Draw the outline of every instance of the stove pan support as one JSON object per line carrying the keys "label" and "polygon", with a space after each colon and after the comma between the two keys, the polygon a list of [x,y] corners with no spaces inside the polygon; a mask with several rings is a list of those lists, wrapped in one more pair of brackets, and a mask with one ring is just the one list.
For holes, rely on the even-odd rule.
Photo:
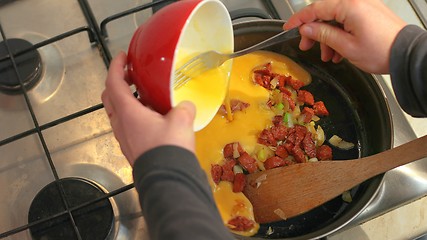
{"label": "stove pan support", "polygon": [[[98,45],[104,60],[106,66],[108,66],[111,59],[108,50],[99,34],[99,31],[95,24],[89,22],[89,26],[85,26],[74,29],[33,45],[16,53],[12,53],[11,47],[7,42],[8,39],[0,22],[0,33],[3,40],[7,52],[7,56],[0,56],[0,62],[10,61],[14,72],[17,77],[29,112],[34,125],[34,128],[5,139],[0,139],[0,147],[31,135],[35,134],[41,142],[43,151],[55,180],[61,203],[64,207],[64,210],[53,215],[7,231],[0,233],[0,238],[5,238],[43,224],[47,222],[66,217],[70,220],[77,239],[82,239],[74,217],[73,213],[103,201],[133,188],[133,183],[122,187],[96,198],[78,205],[71,207],[66,199],[65,190],[52,159],[51,154],[44,137],[43,131],[50,128],[95,111],[100,109],[104,106],[100,104],[74,113],[40,126],[32,105],[21,77],[18,68],[16,58],[30,52],[42,47],[83,32],[87,32],[89,41],[93,44]],[[90,19],[88,11],[89,7],[86,1],[80,1],[82,4],[82,10],[85,14],[86,18]]]}

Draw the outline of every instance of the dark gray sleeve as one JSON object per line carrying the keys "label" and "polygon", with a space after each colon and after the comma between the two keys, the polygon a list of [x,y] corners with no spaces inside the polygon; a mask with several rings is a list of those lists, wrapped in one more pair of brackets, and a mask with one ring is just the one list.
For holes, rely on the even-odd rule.
{"label": "dark gray sleeve", "polygon": [[136,160],[133,172],[135,183],[135,187],[139,194],[142,209],[148,228],[151,240],[162,239],[174,240],[175,239],[213,239],[217,240],[222,239],[233,239],[232,235],[224,225],[215,204],[210,187],[208,183],[206,175],[200,167],[195,155],[191,152],[182,148],[174,146],[161,146],[148,151]]}
{"label": "dark gray sleeve", "polygon": [[427,32],[418,26],[413,25],[409,25],[404,28],[399,33],[391,49],[390,70],[391,78],[394,92],[399,103],[403,110],[414,117],[427,117]]}

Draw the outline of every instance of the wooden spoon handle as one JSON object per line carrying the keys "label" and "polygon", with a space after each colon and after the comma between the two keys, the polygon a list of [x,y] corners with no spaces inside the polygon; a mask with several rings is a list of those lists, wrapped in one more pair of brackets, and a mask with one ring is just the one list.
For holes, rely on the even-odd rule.
{"label": "wooden spoon handle", "polygon": [[387,171],[402,165],[409,163],[422,158],[427,157],[427,135],[394,148],[375,155],[370,156],[354,161],[364,161],[364,163],[358,166],[364,166],[364,169],[359,169],[366,174],[366,178],[372,177],[379,174]]}
{"label": "wooden spoon handle", "polygon": [[260,223],[266,223],[292,217],[308,211],[320,205],[370,178],[407,163],[412,162],[427,156],[427,135],[395,148],[378,154],[360,159],[340,161],[321,161],[317,162],[296,164],[281,168],[277,168],[250,174],[246,176],[247,183],[243,192],[253,204],[255,219]]}

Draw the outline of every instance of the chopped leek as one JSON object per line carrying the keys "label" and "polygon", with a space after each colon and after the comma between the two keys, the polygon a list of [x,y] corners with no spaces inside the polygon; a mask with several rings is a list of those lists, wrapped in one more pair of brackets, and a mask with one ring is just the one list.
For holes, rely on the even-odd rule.
{"label": "chopped leek", "polygon": [[348,203],[351,203],[352,201],[352,197],[350,191],[346,191],[342,193],[342,200]]}
{"label": "chopped leek", "polygon": [[233,170],[234,174],[241,173],[243,173],[243,168],[239,165],[237,164],[233,166]]}
{"label": "chopped leek", "polygon": [[258,161],[259,159],[262,163],[263,162],[266,160],[266,156],[265,149],[264,150],[263,148],[259,150],[257,154]]}
{"label": "chopped leek", "polygon": [[276,108],[280,110],[283,110],[284,108],[284,104],[283,103],[279,103],[275,105]]}
{"label": "chopped leek", "polygon": [[287,127],[293,127],[293,123],[292,116],[291,114],[287,112],[288,113],[285,113],[283,120]]}

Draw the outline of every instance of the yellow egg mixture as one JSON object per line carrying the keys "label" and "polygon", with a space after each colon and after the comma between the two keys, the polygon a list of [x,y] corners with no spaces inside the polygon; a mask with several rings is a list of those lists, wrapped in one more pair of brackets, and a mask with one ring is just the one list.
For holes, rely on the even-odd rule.
{"label": "yellow egg mixture", "polygon": [[[209,179],[218,208],[225,224],[231,219],[237,216],[241,216],[254,220],[252,205],[243,193],[234,193],[230,182],[222,181],[217,185],[212,181],[211,172],[211,164],[221,164],[225,161],[222,152],[224,146],[229,143],[235,142],[239,142],[251,156],[257,143],[258,134],[265,128],[271,125],[274,114],[267,106],[267,102],[269,98],[269,91],[253,82],[252,77],[253,69],[271,62],[273,72],[291,76],[304,82],[310,82],[312,76],[297,64],[285,56],[270,52],[264,51],[259,51],[234,59],[233,62],[229,86],[228,99],[237,99],[251,105],[242,111],[234,112],[232,122],[225,117],[217,113],[210,123],[203,129],[196,133],[196,154],[202,167],[205,171]],[[211,71],[205,73],[202,77],[211,81],[215,81],[219,74]],[[238,234],[249,236],[254,234],[258,231],[259,225],[247,232],[238,232]],[[195,94],[205,94],[210,91],[200,90]],[[189,90],[186,94],[191,94]]]}

